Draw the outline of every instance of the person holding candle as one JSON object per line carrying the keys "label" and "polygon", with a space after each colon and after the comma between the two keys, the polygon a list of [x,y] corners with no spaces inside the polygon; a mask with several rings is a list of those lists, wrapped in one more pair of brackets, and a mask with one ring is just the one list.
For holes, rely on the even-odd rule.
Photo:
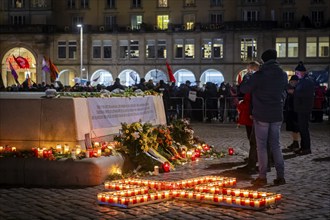
{"label": "person holding candle", "polygon": [[261,57],[264,63],[259,70],[250,76],[246,77],[240,85],[240,91],[245,94],[250,92],[252,95],[252,106],[253,124],[255,128],[255,133],[257,146],[257,150],[259,170],[259,174],[257,178],[251,182],[252,184],[258,186],[262,186],[267,184],[267,170],[268,158],[267,145],[269,144],[273,157],[277,177],[274,181],[275,185],[285,184],[284,171],[284,161],[280,144],[280,132],[283,119],[283,106],[285,95],[285,91],[288,81],[287,75],[280,66],[277,60],[277,51],[273,49],[269,49],[262,53]]}

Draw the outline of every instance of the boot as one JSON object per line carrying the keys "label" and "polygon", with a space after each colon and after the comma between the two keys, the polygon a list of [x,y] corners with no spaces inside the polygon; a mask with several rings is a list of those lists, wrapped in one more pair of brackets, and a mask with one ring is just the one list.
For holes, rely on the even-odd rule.
{"label": "boot", "polygon": [[292,149],[298,149],[299,148],[299,144],[298,141],[293,141],[293,143],[286,148],[294,150]]}

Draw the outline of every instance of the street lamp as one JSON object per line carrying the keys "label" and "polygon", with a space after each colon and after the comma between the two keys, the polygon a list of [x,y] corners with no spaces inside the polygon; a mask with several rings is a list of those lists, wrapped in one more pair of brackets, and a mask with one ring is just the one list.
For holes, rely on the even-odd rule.
{"label": "street lamp", "polygon": [[83,67],[83,25],[81,24],[77,24],[77,27],[80,28],[80,83],[82,83]]}

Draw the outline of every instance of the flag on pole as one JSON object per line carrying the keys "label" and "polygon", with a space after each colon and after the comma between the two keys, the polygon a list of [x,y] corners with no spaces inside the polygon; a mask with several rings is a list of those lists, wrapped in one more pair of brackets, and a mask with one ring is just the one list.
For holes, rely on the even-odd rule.
{"label": "flag on pole", "polygon": [[167,72],[168,70],[169,81],[172,82],[176,82],[176,80],[174,76],[171,68],[168,62],[166,60]]}
{"label": "flag on pole", "polygon": [[50,73],[51,82],[57,81],[56,80],[58,76],[59,71],[57,67],[51,62],[51,59],[49,59]]}
{"label": "flag on pole", "polygon": [[12,62],[9,62],[11,73],[14,78],[16,83],[19,84],[18,80],[18,76],[17,73],[13,67],[11,63]]}
{"label": "flag on pole", "polygon": [[237,83],[240,84],[241,84],[242,80],[242,76],[240,72],[238,75]]}
{"label": "flag on pole", "polygon": [[100,75],[94,79],[93,78],[93,82],[97,82],[99,79],[101,75]]}
{"label": "flag on pole", "polygon": [[50,69],[46,60],[46,58],[44,55],[42,62],[42,70],[47,73],[51,72],[50,71]]}
{"label": "flag on pole", "polygon": [[16,62],[20,68],[24,68],[28,69],[30,68],[28,60],[24,58],[21,56],[15,57],[13,54],[13,57]]}

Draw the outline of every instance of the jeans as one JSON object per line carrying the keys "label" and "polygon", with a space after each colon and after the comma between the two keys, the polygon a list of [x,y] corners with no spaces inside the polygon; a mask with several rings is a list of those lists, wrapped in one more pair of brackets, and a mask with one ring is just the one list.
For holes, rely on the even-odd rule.
{"label": "jeans", "polygon": [[281,126],[282,122],[272,122],[272,123],[257,121],[259,120],[254,119],[255,133],[257,145],[257,150],[259,169],[259,178],[266,178],[267,174],[268,155],[267,148],[268,143],[273,157],[274,163],[277,174],[277,178],[284,178],[284,161],[280,145],[280,134]]}

